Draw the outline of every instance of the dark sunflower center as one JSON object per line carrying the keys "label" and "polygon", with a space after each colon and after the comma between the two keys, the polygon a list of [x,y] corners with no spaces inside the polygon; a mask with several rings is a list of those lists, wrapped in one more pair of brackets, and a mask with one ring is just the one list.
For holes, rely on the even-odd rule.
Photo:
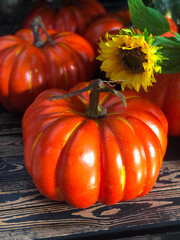
{"label": "dark sunflower center", "polygon": [[125,67],[133,73],[140,73],[144,72],[143,62],[147,62],[147,59],[145,59],[146,55],[141,49],[141,47],[140,47],[129,50],[125,49],[120,49],[120,59]]}

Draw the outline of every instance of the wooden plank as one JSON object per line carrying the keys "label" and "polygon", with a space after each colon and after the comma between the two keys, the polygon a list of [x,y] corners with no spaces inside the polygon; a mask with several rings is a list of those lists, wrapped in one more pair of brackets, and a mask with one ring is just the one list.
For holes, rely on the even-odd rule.
{"label": "wooden plank", "polygon": [[0,157],[0,182],[5,181],[7,181],[12,180],[10,181],[17,180],[27,178],[29,178],[29,175],[27,171],[26,170],[24,163],[23,155],[19,155],[21,156],[14,156],[4,157]]}
{"label": "wooden plank", "polygon": [[32,178],[28,178],[30,179],[25,179],[14,181],[9,181],[1,182],[0,185],[0,211],[14,209],[18,209],[33,207],[37,206],[50,205],[54,204],[54,201],[52,201],[46,198],[42,195],[40,193],[34,184]]}
{"label": "wooden plank", "polygon": [[11,136],[6,135],[4,136],[0,136],[0,157],[5,157],[12,156],[23,155],[24,151],[24,146],[23,141],[22,134],[17,134],[19,135],[9,135]]}
{"label": "wooden plank", "polygon": [[29,239],[33,239],[32,236],[36,236],[36,239],[41,238],[56,237],[94,233],[105,231],[121,232],[128,228],[130,230],[135,229],[140,226],[149,227],[155,224],[160,226],[180,224],[180,189],[175,189],[173,190],[168,190],[156,192],[151,192],[144,197],[135,199],[132,201],[119,203],[112,206],[104,206],[98,203],[86,209],[77,209],[63,203],[57,203],[53,205],[27,208],[23,209],[3,211],[0,212],[0,217],[1,221],[0,228],[0,239],[8,239],[12,234],[16,234],[17,239],[25,235]]}
{"label": "wooden plank", "polygon": [[0,108],[0,136],[4,135],[8,135],[20,133],[22,132],[21,127],[22,114],[18,114],[10,113],[2,108],[1,106]]}
{"label": "wooden plank", "polygon": [[171,189],[180,188],[180,171],[179,173],[180,165],[180,161],[172,161],[168,162],[164,161],[157,180],[153,188],[153,191],[158,191],[167,189]]}
{"label": "wooden plank", "polygon": [[[25,169],[26,175],[22,173],[20,165],[16,165],[14,170],[18,169],[19,173],[14,175],[18,178],[12,180],[10,174],[8,178],[3,178],[7,180],[0,180],[0,211],[13,209],[17,209],[35,206],[46,205],[51,205],[55,203],[49,200],[41,195],[35,186],[32,179]],[[180,176],[179,172],[180,166],[180,161],[175,161],[173,162],[164,162],[158,178],[156,183],[151,192],[156,192],[168,190],[174,190],[180,188]]]}

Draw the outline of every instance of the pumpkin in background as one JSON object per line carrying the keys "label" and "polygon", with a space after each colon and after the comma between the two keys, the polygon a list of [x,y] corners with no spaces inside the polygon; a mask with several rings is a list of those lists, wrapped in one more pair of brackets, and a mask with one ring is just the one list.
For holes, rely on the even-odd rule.
{"label": "pumpkin in background", "polygon": [[40,34],[37,30],[37,43],[40,37],[40,46],[35,46],[34,39],[34,32],[30,29],[21,29],[14,35],[7,35],[0,38],[0,101],[3,106],[10,111],[19,112],[24,112],[26,108],[30,105],[39,93],[48,88],[54,87],[68,90],[79,82],[84,80],[87,81],[92,78],[94,71],[95,57],[94,52],[90,44],[82,37],[75,33],[69,32],[58,33],[54,30],[48,30],[47,32],[51,38],[51,43],[45,34]]}
{"label": "pumpkin in background", "polygon": [[175,73],[173,74],[157,74],[156,73],[155,78],[157,82],[153,84],[153,86],[148,88],[148,92],[141,91],[142,95],[147,97],[159,107],[162,109],[168,121],[169,130],[168,131],[169,135],[174,136],[180,136],[180,73]]}
{"label": "pumpkin in background", "polygon": [[[43,195],[53,200],[60,201],[64,201],[76,207],[83,208],[90,206],[99,200],[102,204],[114,204],[120,201],[127,201],[147,194],[152,188],[158,176],[166,149],[167,143],[167,121],[162,111],[150,101],[131,91],[124,91],[128,107],[124,107],[120,98],[109,93],[100,93],[99,104],[98,110],[106,107],[107,114],[98,118],[94,117],[89,117],[88,105],[94,101],[89,100],[91,92],[87,91],[75,96],[52,101],[53,97],[61,96],[66,93],[61,90],[53,89],[49,89],[40,94],[25,112],[22,121],[22,127],[24,143],[24,159],[27,170],[32,177],[36,186]],[[79,83],[71,92],[87,87],[89,83]]]}
{"label": "pumpkin in background", "polygon": [[[118,20],[112,17],[107,17],[107,16],[106,17],[102,17],[102,18],[97,20],[90,24],[86,31],[84,36],[86,40],[90,43],[93,48],[95,52],[95,54],[96,57],[100,54],[98,53],[100,38],[102,38],[104,42],[105,38],[106,31],[107,32],[109,32],[111,34],[115,34],[119,33],[119,29],[122,28],[123,28],[123,24]],[[97,60],[96,61],[95,77],[96,76],[104,79],[105,77],[105,73],[100,70],[100,66],[102,63],[101,61]]]}
{"label": "pumpkin in background", "polygon": [[[48,4],[43,2],[35,8],[26,20],[25,19],[24,25],[25,27],[29,27],[32,21],[37,15],[41,16],[42,20],[44,24],[47,29],[56,29],[58,32],[69,31],[75,32],[81,35],[83,35],[87,27],[91,22],[100,17],[104,15],[105,15],[106,11],[102,4],[95,0],[77,0],[73,1],[69,0],[68,1],[64,0],[60,5],[60,3],[56,5],[57,8],[53,7],[53,4]],[[58,9],[59,5],[61,7]]]}
{"label": "pumpkin in background", "polygon": [[118,20],[112,17],[103,17],[99,19],[90,24],[85,33],[84,36],[87,40],[92,46],[94,49],[96,56],[98,55],[98,43],[100,42],[100,38],[102,38],[105,36],[106,32],[110,32],[113,31],[118,30],[121,28],[123,28],[123,24]]}

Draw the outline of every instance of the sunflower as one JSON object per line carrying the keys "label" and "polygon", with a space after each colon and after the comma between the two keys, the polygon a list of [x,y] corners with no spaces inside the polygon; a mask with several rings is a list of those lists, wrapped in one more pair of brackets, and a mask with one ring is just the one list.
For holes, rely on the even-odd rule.
{"label": "sunflower", "polygon": [[106,72],[106,77],[113,81],[120,83],[123,91],[127,87],[131,89],[133,88],[138,92],[141,86],[142,86],[146,92],[148,86],[152,86],[152,82],[156,82],[154,77],[154,73],[161,73],[161,67],[160,65],[165,58],[161,54],[158,50],[162,47],[157,47],[152,45],[154,40],[151,34],[149,36],[146,30],[141,34],[138,30],[136,34],[136,32],[132,29],[121,29],[117,35],[113,35],[106,33],[104,42],[101,38],[99,45],[99,51],[100,55],[96,58],[102,62],[100,69]]}

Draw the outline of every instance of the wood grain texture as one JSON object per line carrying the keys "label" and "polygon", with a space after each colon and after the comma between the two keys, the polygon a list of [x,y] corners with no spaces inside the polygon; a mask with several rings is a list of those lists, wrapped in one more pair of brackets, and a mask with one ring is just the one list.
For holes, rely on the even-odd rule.
{"label": "wood grain texture", "polygon": [[[1,222],[0,227],[0,238],[8,239],[12,236],[17,239],[25,236],[29,239],[35,239],[69,236],[79,236],[83,234],[87,235],[94,233],[113,231],[119,233],[127,228],[132,230],[143,225],[143,228],[153,226],[154,224],[162,226],[170,224],[171,226],[174,224],[180,223],[180,181],[179,171],[180,163],[178,160],[173,162],[164,162],[157,182],[151,192],[142,198],[138,198],[128,202],[122,202],[112,206],[104,206],[98,203],[87,209],[76,209],[62,202],[57,202],[51,201],[42,196],[35,187],[31,178],[13,181],[1,181],[1,192],[0,197],[1,201],[0,208],[0,218]],[[19,166],[18,170],[16,171],[21,171]]]}
{"label": "wood grain texture", "polygon": [[[12,174],[18,178],[14,178],[13,181],[6,178],[6,180],[0,180],[0,200],[1,198],[0,205],[0,211],[5,210],[18,209],[28,207],[44,205],[51,205],[55,203],[49,200],[41,195],[35,186],[32,179],[27,172],[23,165],[17,164],[14,165],[14,171],[16,171],[16,174]],[[180,162],[175,161],[173,162],[164,162],[158,178],[156,183],[151,192],[161,191],[163,196],[163,191],[168,190],[173,190],[180,189],[180,175],[179,171],[180,167]],[[5,171],[2,175],[7,175]]]}
{"label": "wood grain texture", "polygon": [[13,181],[14,180],[18,180],[23,179],[29,177],[29,175],[26,170],[23,161],[23,155],[20,156],[0,157],[0,182],[9,180]]}
{"label": "wood grain texture", "polygon": [[23,139],[21,134],[17,135],[9,135],[1,136],[0,139],[0,157],[4,157],[12,156],[23,155],[24,150]]}
{"label": "wood grain texture", "polygon": [[[166,225],[180,222],[180,189],[176,189],[172,191],[168,190],[161,192],[152,192],[144,197],[135,199],[136,200],[116,204],[112,206],[104,206],[98,203],[91,207],[86,209],[76,209],[63,203],[54,204],[49,206],[43,206],[7,211],[1,211],[0,214],[1,223],[0,228],[0,237],[5,238],[9,232],[19,230],[24,231],[28,234],[30,239],[32,232],[36,232],[36,234],[41,234],[41,237],[47,237],[47,235],[51,233],[51,237],[75,234],[90,233],[94,232],[111,230],[119,232],[124,230],[126,228],[134,229],[139,226],[149,227],[154,224]],[[39,231],[35,230],[39,229]]]}

